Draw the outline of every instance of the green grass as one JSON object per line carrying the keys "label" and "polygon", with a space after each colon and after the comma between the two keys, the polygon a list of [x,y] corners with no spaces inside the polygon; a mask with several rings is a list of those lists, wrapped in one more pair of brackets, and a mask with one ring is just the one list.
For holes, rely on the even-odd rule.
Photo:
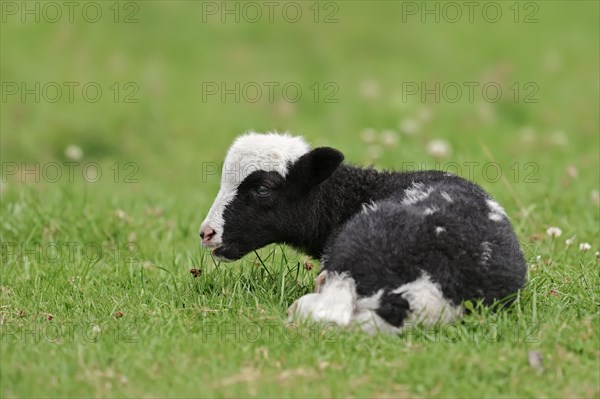
{"label": "green grass", "polygon": [[[340,2],[336,24],[315,24],[309,17],[294,25],[278,19],[273,23],[202,23],[200,2],[139,2],[138,24],[113,23],[108,17],[93,25],[84,21],[22,24],[11,18],[1,24],[0,69],[2,82],[99,82],[105,93],[98,103],[63,98],[56,103],[11,97],[1,103],[0,120],[2,158],[0,304],[0,397],[315,397],[600,397],[599,232],[599,52],[598,2],[539,1],[538,24],[513,23],[508,3],[500,3],[508,16],[497,23],[438,23],[402,22],[401,2]],[[298,297],[312,290],[318,267],[305,269],[306,256],[275,244],[234,263],[217,263],[198,244],[197,230],[218,189],[218,176],[203,172],[221,161],[234,136],[248,130],[286,130],[304,135],[314,145],[331,145],[344,152],[349,162],[391,168],[462,166],[461,173],[481,184],[505,207],[521,240],[530,270],[528,284],[512,307],[496,312],[473,303],[475,311],[453,326],[417,328],[401,336],[370,336],[329,326],[285,324],[286,308]],[[290,104],[277,95],[274,102],[202,101],[202,82],[298,82],[305,92],[300,101]],[[402,82],[498,82],[506,90],[500,101],[421,101],[416,95],[403,102]],[[109,86],[133,81],[138,86],[137,103],[114,102]],[[365,128],[394,129],[398,144],[365,143],[360,135]],[[315,82],[337,84],[336,103],[315,102],[309,87]],[[514,101],[509,85],[535,82],[537,103]],[[69,180],[64,152],[68,144],[81,147],[85,156]],[[452,144],[452,152],[440,161],[427,153],[427,142],[442,138]],[[415,136],[398,132],[400,121],[431,115]],[[89,161],[99,164],[103,174],[98,183],[85,182],[80,171]],[[43,167],[59,162],[63,174],[55,183],[44,177]],[[484,165],[496,162],[503,176],[496,181],[492,168],[486,178]],[[529,363],[530,351],[543,355],[542,368]],[[561,227],[563,235],[554,239],[544,233],[549,226]],[[41,177],[20,174],[38,163]],[[578,249],[583,241],[592,244],[589,252]],[[188,271],[194,267],[203,271],[196,279]],[[475,162],[472,176],[468,176],[468,162]],[[378,86],[370,96],[364,86]],[[312,3],[301,3],[305,14]]]}

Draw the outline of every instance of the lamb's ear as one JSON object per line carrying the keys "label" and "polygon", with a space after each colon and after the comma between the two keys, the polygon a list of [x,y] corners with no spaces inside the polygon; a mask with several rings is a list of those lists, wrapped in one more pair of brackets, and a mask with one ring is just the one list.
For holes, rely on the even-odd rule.
{"label": "lamb's ear", "polygon": [[339,151],[333,148],[327,147],[320,147],[314,149],[301,157],[291,166],[288,177],[292,184],[298,185],[304,189],[309,189],[321,183],[330,177],[344,159],[344,155]]}

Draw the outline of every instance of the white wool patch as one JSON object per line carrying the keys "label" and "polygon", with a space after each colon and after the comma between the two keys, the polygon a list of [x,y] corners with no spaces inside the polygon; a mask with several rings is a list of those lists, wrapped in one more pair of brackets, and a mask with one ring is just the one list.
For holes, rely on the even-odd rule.
{"label": "white wool patch", "polygon": [[371,211],[375,211],[378,209],[378,205],[375,202],[371,201],[371,202],[362,204],[362,211],[363,213],[367,213]]}
{"label": "white wool patch", "polygon": [[434,190],[433,186],[425,188],[423,183],[413,182],[411,187],[405,190],[405,196],[401,203],[404,205],[413,205],[428,198]]}
{"label": "white wool patch", "polygon": [[421,276],[414,281],[403,285],[391,292],[399,294],[409,302],[411,312],[404,323],[416,323],[433,324],[439,322],[447,323],[455,320],[462,315],[463,311],[462,307],[453,305],[449,300],[444,297],[439,284],[432,282],[429,273],[423,272]]}
{"label": "white wool patch", "polygon": [[325,283],[321,287],[319,293],[314,293],[305,295],[298,299],[289,309],[290,318],[311,319],[318,322],[332,322],[342,327],[346,327],[351,324],[356,306],[356,292],[354,279],[345,274],[333,273],[328,273]]}
{"label": "white wool patch", "polygon": [[493,221],[498,222],[502,221],[507,216],[504,210],[496,201],[489,199],[486,202],[490,210],[488,214],[488,218]]}
{"label": "white wool patch", "polygon": [[485,241],[481,243],[482,252],[481,255],[481,259],[483,266],[488,265],[489,261],[491,260],[492,250],[491,243]]}
{"label": "white wool patch", "polygon": [[423,213],[424,216],[430,215],[438,211],[439,209],[436,207],[426,207]]}
{"label": "white wool patch", "polygon": [[342,327],[358,326],[365,332],[371,335],[378,333],[399,333],[401,329],[393,326],[388,323],[375,312],[380,306],[381,297],[384,292],[383,288],[371,296],[357,299],[354,280],[346,274],[327,274],[327,280],[318,293],[304,295],[293,304],[288,311],[289,320],[300,319],[309,319],[319,322],[332,322]]}
{"label": "white wool patch", "polygon": [[356,292],[356,283],[347,273],[328,273],[326,281],[319,292],[305,295],[293,303],[288,310],[289,320],[302,319],[310,319],[317,322],[332,322],[342,327],[350,327],[356,325],[368,334],[385,333],[396,334],[402,332],[404,328],[418,323],[433,324],[440,322],[447,323],[455,320],[463,314],[462,307],[453,305],[448,299],[444,298],[441,290],[438,284],[432,282],[430,276],[424,272],[421,277],[392,291],[395,294],[400,294],[409,302],[410,312],[402,327],[396,327],[388,323],[376,312],[381,304],[381,299],[385,291],[381,289],[371,296],[358,298]]}
{"label": "white wool patch", "polygon": [[446,191],[442,191],[440,194],[443,199],[450,203],[453,203],[453,199],[450,196]]}
{"label": "white wool patch", "polygon": [[201,225],[200,230],[209,225],[216,233],[210,245],[214,247],[221,245],[224,224],[223,213],[225,208],[233,199],[241,182],[252,173],[258,170],[274,171],[285,177],[288,171],[288,166],[310,151],[310,147],[302,137],[293,137],[287,134],[270,133],[262,134],[251,132],[237,138],[228,150],[223,166],[220,189],[205,219]]}
{"label": "white wool patch", "polygon": [[446,231],[447,230],[443,227],[441,226],[437,226],[436,225],[435,230],[436,235],[438,235]]}

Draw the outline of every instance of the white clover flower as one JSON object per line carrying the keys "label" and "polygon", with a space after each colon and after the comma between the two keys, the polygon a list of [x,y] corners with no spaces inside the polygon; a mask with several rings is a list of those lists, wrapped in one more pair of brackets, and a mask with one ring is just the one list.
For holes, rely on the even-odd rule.
{"label": "white clover flower", "polygon": [[496,119],[496,113],[494,108],[490,103],[486,102],[484,102],[477,106],[477,112],[479,117],[482,122],[486,124],[490,124],[494,122]]}
{"label": "white clover flower", "polygon": [[67,159],[68,159],[72,161],[80,161],[83,157],[83,151],[80,146],[74,145],[70,145],[68,146],[67,146],[64,153]]}
{"label": "white clover flower", "polygon": [[275,103],[275,110],[276,114],[280,117],[287,118],[291,117],[295,114],[296,110],[296,104],[282,99]]}
{"label": "white clover flower", "polygon": [[412,118],[404,118],[399,124],[399,129],[405,134],[410,135],[414,135],[419,133],[421,128],[419,120]]}
{"label": "white clover flower", "polygon": [[538,267],[538,265],[536,264],[530,264],[529,267],[530,270],[533,271],[537,271]]}
{"label": "white clover flower", "polygon": [[578,170],[576,166],[574,165],[568,165],[566,171],[566,172],[569,177],[574,179],[578,177]]}
{"label": "white clover flower", "polygon": [[569,143],[568,138],[565,132],[563,131],[557,131],[551,134],[551,136],[550,141],[554,144],[558,146],[565,146]]}
{"label": "white clover flower", "polygon": [[556,227],[549,227],[546,231],[547,235],[553,238],[558,237],[559,237],[562,235],[562,231],[560,228]]}
{"label": "white clover flower", "polygon": [[366,128],[361,131],[360,136],[361,140],[366,143],[370,144],[375,142],[377,138],[377,131],[373,128]]}
{"label": "white clover flower", "polygon": [[368,100],[372,100],[377,99],[380,95],[381,91],[379,82],[373,79],[365,79],[360,83],[359,88],[359,92],[362,97]]}
{"label": "white clover flower", "polygon": [[565,244],[566,246],[570,246],[574,244],[575,241],[575,237],[571,237],[571,238],[565,240]]}
{"label": "white clover flower", "polygon": [[117,209],[115,213],[116,215],[119,219],[124,219],[128,216],[127,215],[122,209]]}
{"label": "white clover flower", "polygon": [[591,245],[589,243],[585,242],[584,243],[580,243],[579,248],[580,251],[589,251],[591,249]]}
{"label": "white clover flower", "polygon": [[443,139],[436,139],[428,142],[426,148],[427,153],[432,156],[436,158],[444,158],[450,156],[452,150],[451,146],[449,142]]}
{"label": "white clover flower", "polygon": [[381,143],[386,147],[393,147],[397,145],[399,140],[398,135],[395,131],[390,129],[386,129],[381,132]]}
{"label": "white clover flower", "polygon": [[529,144],[532,143],[536,141],[536,132],[534,128],[530,126],[523,126],[519,131],[518,133],[522,142]]}
{"label": "white clover flower", "polygon": [[428,122],[432,120],[433,116],[433,113],[430,107],[424,105],[420,107],[417,111],[417,117],[420,121],[424,122]]}
{"label": "white clover flower", "polygon": [[597,205],[600,204],[600,192],[597,190],[592,190],[590,193],[590,197],[593,204]]}
{"label": "white clover flower", "polygon": [[130,232],[127,238],[128,242],[133,243],[135,243],[137,240],[137,234],[134,232]]}

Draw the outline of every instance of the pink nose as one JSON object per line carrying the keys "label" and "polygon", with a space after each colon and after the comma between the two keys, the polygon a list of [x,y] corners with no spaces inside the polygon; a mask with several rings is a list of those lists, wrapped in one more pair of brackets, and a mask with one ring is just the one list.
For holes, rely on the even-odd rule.
{"label": "pink nose", "polygon": [[206,226],[201,230],[200,235],[203,244],[208,244],[216,234],[216,232],[210,226]]}

